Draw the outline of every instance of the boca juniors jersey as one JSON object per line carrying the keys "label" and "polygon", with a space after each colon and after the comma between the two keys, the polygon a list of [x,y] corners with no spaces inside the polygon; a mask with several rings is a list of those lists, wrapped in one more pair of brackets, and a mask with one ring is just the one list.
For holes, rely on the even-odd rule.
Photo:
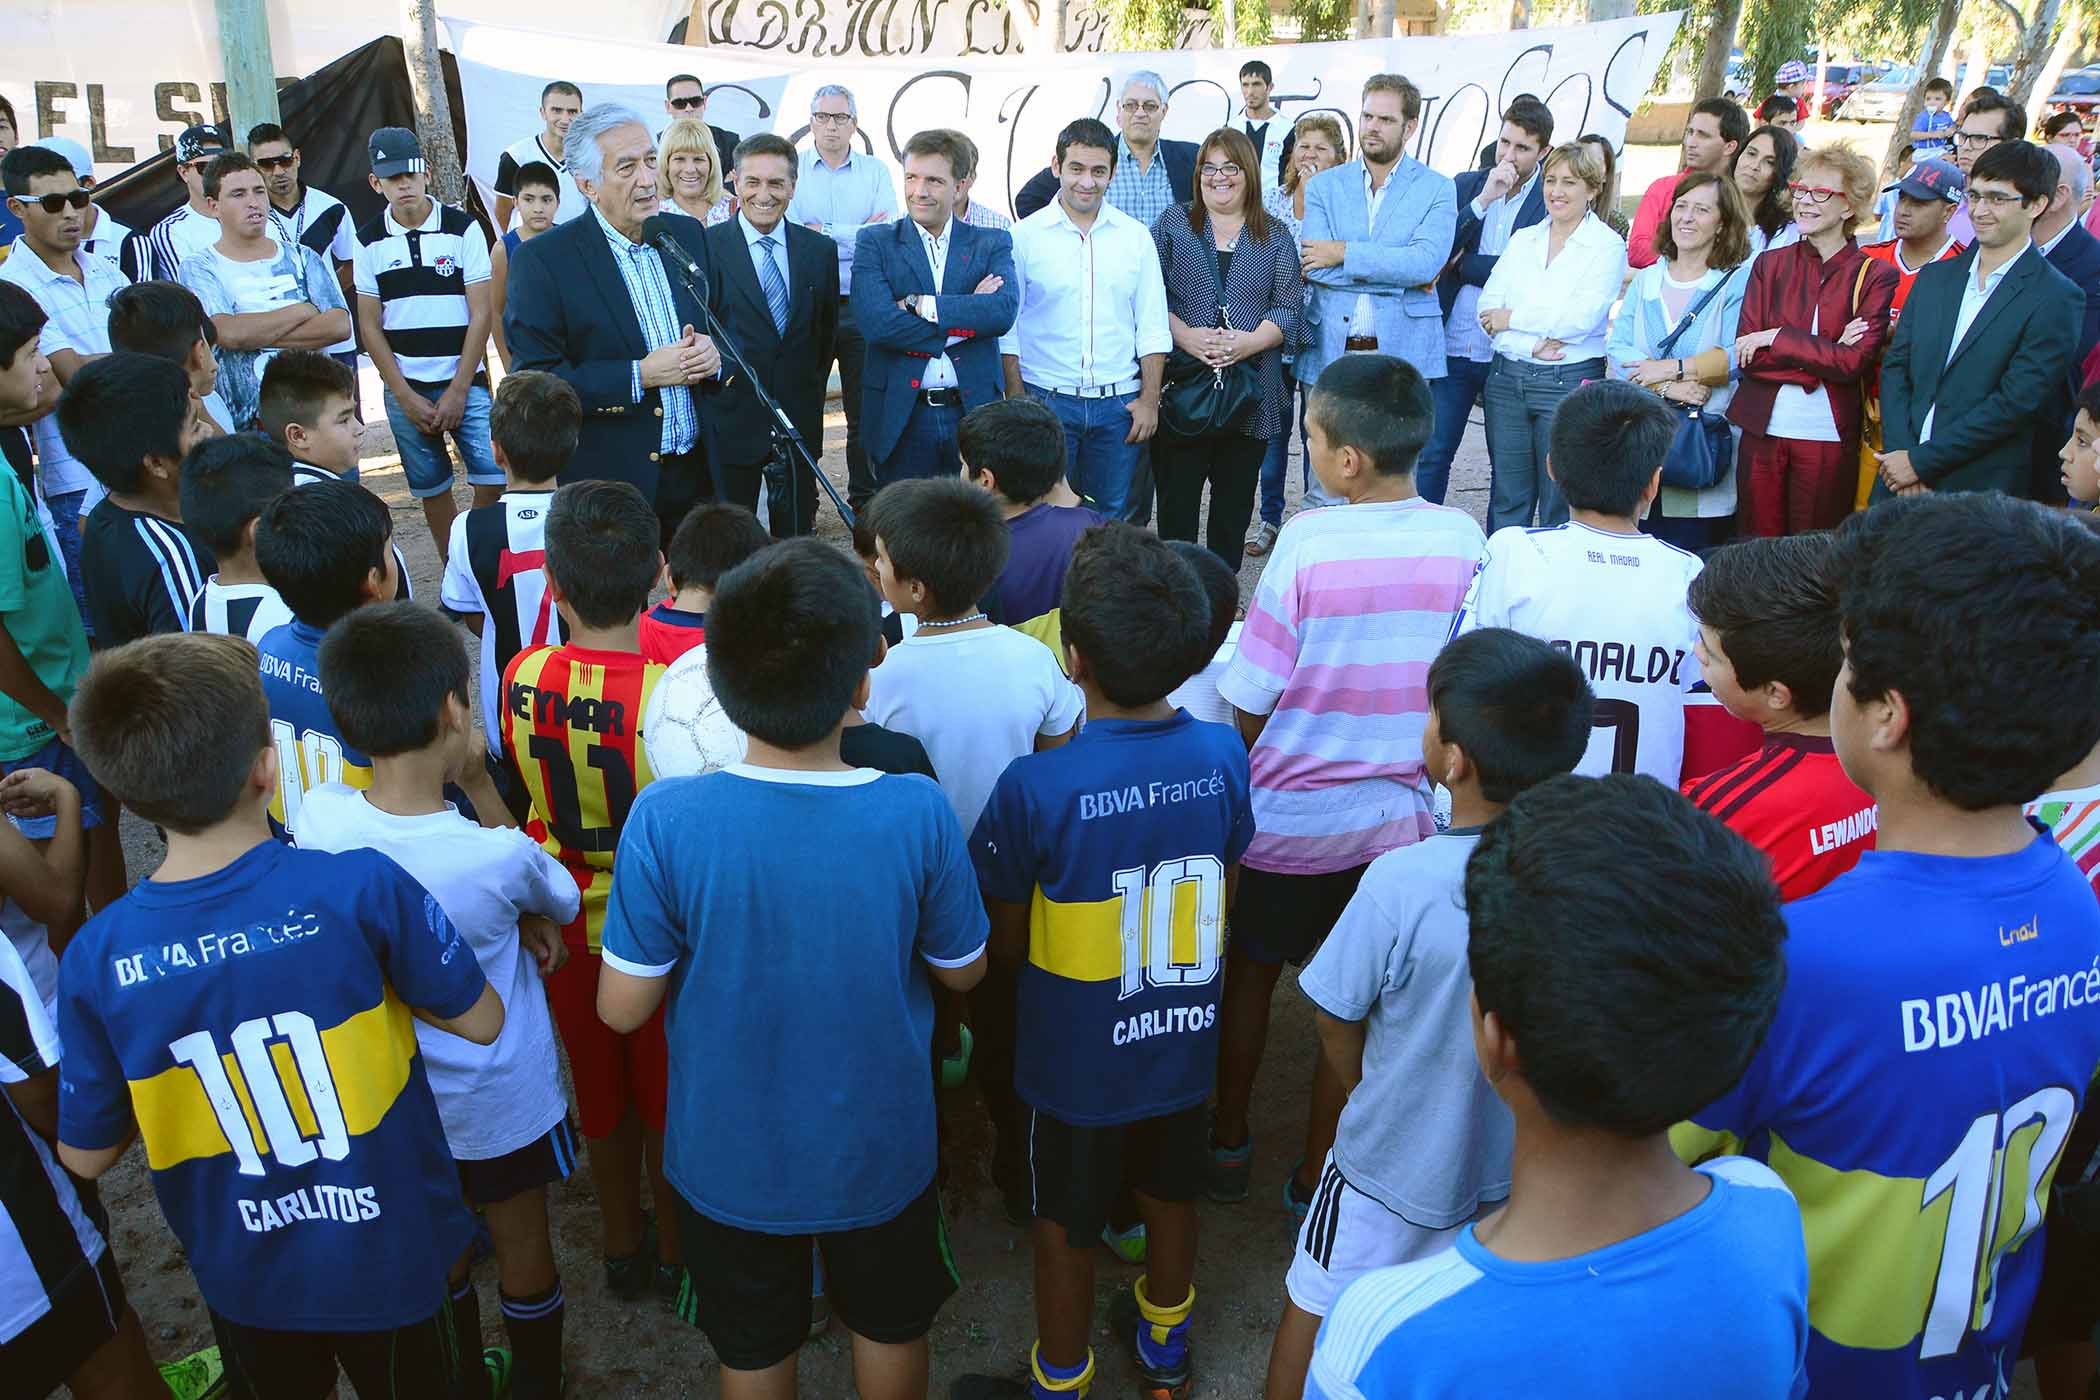
{"label": "boca juniors jersey", "polygon": [[447,1271],[472,1234],[419,1050],[411,1007],[447,1019],[467,1012],[486,984],[476,959],[435,901],[394,863],[373,851],[319,854],[264,841],[219,871],[191,880],[143,883],[82,927],[61,962],[59,1016],[63,1045],[59,1108],[60,1140],[88,1150],[122,1143],[135,1117],[157,1196],[209,1306],[238,1324],[282,1330],[370,1332],[427,1319],[443,1302]]}
{"label": "boca juniors jersey", "polygon": [[1180,713],[1166,721],[1093,720],[1064,747],[1015,759],[999,778],[971,839],[971,853],[985,897],[1030,909],[1028,958],[1019,980],[1015,1087],[1023,1101],[1065,1122],[1083,1127],[1131,1122],[1191,1107],[1207,1098],[1214,1076],[1228,872],[1253,838],[1247,755],[1236,733]]}
{"label": "boca juniors jersey", "polygon": [[257,643],[263,687],[269,704],[271,731],[279,762],[279,785],[268,812],[280,832],[297,827],[299,807],[305,791],[333,782],[367,790],[372,782],[372,760],[343,739],[328,708],[321,684],[317,655],[323,631],[295,619],[272,630]]}

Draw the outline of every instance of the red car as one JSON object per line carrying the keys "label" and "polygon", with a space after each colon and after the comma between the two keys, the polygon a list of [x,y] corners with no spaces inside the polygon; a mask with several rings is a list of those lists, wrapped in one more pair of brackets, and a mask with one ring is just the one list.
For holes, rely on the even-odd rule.
{"label": "red car", "polygon": [[[1832,120],[1836,118],[1838,108],[1858,85],[1873,81],[1879,72],[1870,65],[1831,64],[1824,69],[1823,99],[1820,114],[1822,120]],[[1808,96],[1813,100],[1814,90],[1811,86]]]}

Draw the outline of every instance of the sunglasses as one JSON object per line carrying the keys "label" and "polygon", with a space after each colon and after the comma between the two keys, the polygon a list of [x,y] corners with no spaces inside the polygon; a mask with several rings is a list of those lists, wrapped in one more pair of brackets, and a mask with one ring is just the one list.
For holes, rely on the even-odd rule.
{"label": "sunglasses", "polygon": [[672,109],[680,111],[694,111],[704,107],[706,99],[702,97],[669,98],[669,104]]}
{"label": "sunglasses", "polygon": [[46,214],[56,215],[69,207],[75,211],[87,209],[91,202],[91,193],[83,188],[63,193],[49,193],[39,196],[14,196],[15,200],[25,206],[37,206]]}
{"label": "sunglasses", "polygon": [[265,172],[283,171],[291,169],[298,159],[297,154],[286,154],[286,155],[255,159],[256,167]]}

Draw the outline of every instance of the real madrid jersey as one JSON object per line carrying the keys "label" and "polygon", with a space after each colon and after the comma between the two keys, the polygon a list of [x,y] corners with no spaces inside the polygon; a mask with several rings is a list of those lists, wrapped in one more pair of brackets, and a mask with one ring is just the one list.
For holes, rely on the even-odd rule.
{"label": "real madrid jersey", "polygon": [[1028,955],[1019,982],[1015,1087],[1022,1100],[1064,1122],[1081,1126],[1124,1124],[1203,1103],[1214,1077],[1228,872],[1254,837],[1246,749],[1235,732],[1178,712],[1167,721],[1091,720],[1063,747],[1014,760],[998,780],[970,840],[971,853],[985,897],[1030,909]]}
{"label": "real madrid jersey", "polygon": [[1638,771],[1675,789],[1681,781],[1685,696],[1701,679],[1694,652],[1698,628],[1686,602],[1686,590],[1703,565],[1696,556],[1646,534],[1621,535],[1572,521],[1555,527],[1499,529],[1489,541],[1487,558],[1453,633],[1503,626],[1544,640],[1578,661],[1596,696],[1592,737],[1576,773],[1587,776]]}

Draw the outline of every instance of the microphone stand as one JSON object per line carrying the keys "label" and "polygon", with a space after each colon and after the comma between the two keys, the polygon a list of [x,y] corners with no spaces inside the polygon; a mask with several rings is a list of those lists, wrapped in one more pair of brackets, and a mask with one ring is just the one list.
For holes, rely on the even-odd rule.
{"label": "microphone stand", "polygon": [[755,397],[769,417],[772,449],[764,468],[772,501],[786,504],[792,522],[799,524],[799,487],[791,466],[798,457],[828,496],[850,531],[856,520],[855,514],[822,470],[796,426],[765,387],[713,311],[705,282],[695,280],[686,257],[667,257],[659,247],[659,259],[700,307],[710,336],[722,356],[725,365],[731,365],[743,375]]}

